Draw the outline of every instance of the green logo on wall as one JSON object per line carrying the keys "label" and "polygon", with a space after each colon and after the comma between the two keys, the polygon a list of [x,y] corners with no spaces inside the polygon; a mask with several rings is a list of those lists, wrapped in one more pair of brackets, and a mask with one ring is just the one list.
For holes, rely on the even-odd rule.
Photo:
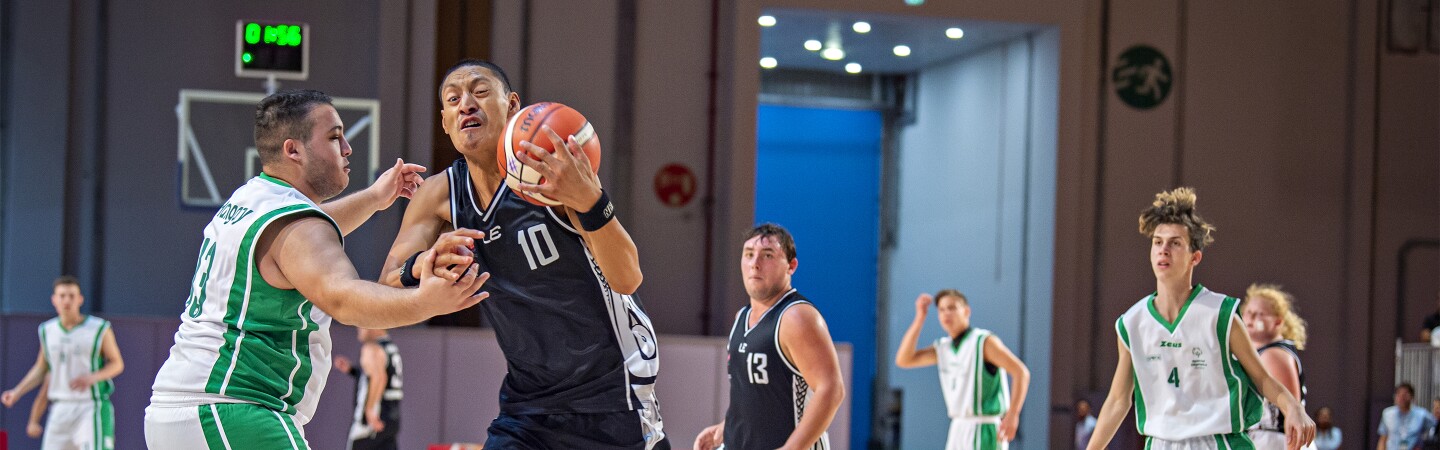
{"label": "green logo on wall", "polygon": [[1168,96],[1173,83],[1172,71],[1168,60],[1155,48],[1144,45],[1135,45],[1121,54],[1112,73],[1112,81],[1119,97],[1127,104],[1138,109],[1151,109],[1163,102]]}

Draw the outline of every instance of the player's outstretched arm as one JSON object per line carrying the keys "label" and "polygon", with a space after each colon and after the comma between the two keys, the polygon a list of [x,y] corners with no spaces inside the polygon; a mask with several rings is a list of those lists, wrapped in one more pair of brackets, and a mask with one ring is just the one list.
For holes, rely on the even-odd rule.
{"label": "player's outstretched arm", "polygon": [[896,365],[901,368],[914,368],[931,366],[937,364],[937,357],[933,345],[922,349],[917,349],[918,339],[927,315],[928,307],[933,301],[931,294],[920,294],[916,301],[916,316],[903,336],[895,358]]}
{"label": "player's outstretched arm", "polygon": [[1251,380],[1255,380],[1262,395],[1277,406],[1284,412],[1286,441],[1288,450],[1297,450],[1311,443],[1314,439],[1316,426],[1296,397],[1282,384],[1269,374],[1261,364],[1247,333],[1243,332],[1244,326],[1237,316],[1232,316],[1229,343],[1232,354],[1236,357]]}
{"label": "player's outstretched arm", "polygon": [[22,379],[15,387],[0,394],[0,404],[3,404],[7,408],[12,406],[24,395],[38,386],[43,382],[48,371],[48,362],[46,361],[44,345],[42,343],[38,352],[36,362]]}
{"label": "player's outstretched arm", "polygon": [[1090,440],[1087,446],[1087,450],[1102,450],[1106,448],[1132,406],[1133,398],[1131,397],[1134,386],[1133,368],[1129,351],[1117,337],[1117,345],[1119,357],[1112,381],[1111,387],[1097,419],[1095,427]]}
{"label": "player's outstretched arm", "polygon": [[421,283],[418,289],[398,289],[360,279],[335,234],[334,227],[321,217],[303,216],[298,218],[287,218],[269,227],[262,236],[257,246],[257,253],[261,255],[260,271],[265,280],[277,288],[298,290],[305,298],[340,322],[366,328],[392,328],[412,324],[440,314],[445,314],[469,307],[488,297],[488,292],[477,293],[490,274],[479,274],[477,264],[466,265],[463,277],[453,280],[434,276],[435,254],[429,253],[417,263]]}
{"label": "player's outstretched arm", "polygon": [[809,385],[814,394],[808,399],[803,416],[781,449],[801,449],[810,448],[818,441],[829,426],[845,395],[845,390],[836,351],[825,322],[817,309],[806,303],[788,309],[781,318],[778,332],[781,349]]}
{"label": "player's outstretched arm", "polygon": [[[522,163],[539,171],[547,182],[540,185],[521,183],[518,190],[528,193],[539,193],[562,203],[574,228],[580,232],[611,288],[622,294],[633,294],[643,280],[635,244],[613,213],[613,204],[598,205],[603,194],[601,183],[579,144],[572,136],[562,138],[546,125],[542,125],[543,139],[549,139],[557,150],[553,154],[528,142],[520,144],[527,151],[516,153]],[[611,217],[608,222],[593,230],[587,230],[578,215],[592,213]]]}
{"label": "player's outstretched arm", "polygon": [[[444,172],[433,176],[423,184],[411,199],[403,217],[400,229],[385,260],[379,280],[383,284],[394,287],[402,287],[402,270],[406,268],[406,263],[413,255],[431,248],[439,251],[436,267],[447,268],[453,266],[466,267],[473,262],[472,258],[456,250],[459,245],[473,247],[476,239],[483,239],[483,234],[469,230],[454,230],[459,239],[441,238],[442,234],[449,224],[448,200],[450,191],[447,176]],[[412,267],[411,276],[418,278]],[[457,271],[450,276],[457,276]]]}
{"label": "player's outstretched arm", "polygon": [[101,353],[104,363],[101,369],[91,373],[79,376],[70,382],[70,387],[75,390],[88,388],[95,383],[112,379],[124,371],[124,362],[114,334],[113,327],[107,327],[101,341]]}
{"label": "player's outstretched arm", "polygon": [[998,430],[1000,439],[1007,442],[1013,439],[1018,426],[1018,421],[1028,390],[1030,379],[1030,373],[1027,366],[1012,353],[998,337],[991,335],[984,341],[984,360],[1004,370],[1012,376],[1012,384],[1010,404]]}
{"label": "player's outstretched arm", "polygon": [[48,391],[50,387],[48,378],[43,383],[34,399],[27,424],[27,436],[34,438],[40,438],[43,432],[42,420],[49,403],[48,396]]}
{"label": "player's outstretched arm", "polygon": [[323,204],[319,207],[338,224],[343,234],[347,235],[359,227],[376,212],[388,208],[399,197],[411,198],[423,181],[422,174],[427,169],[420,165],[404,163],[401,159],[397,158],[395,165],[381,174],[374,183],[365,189],[350,195]]}

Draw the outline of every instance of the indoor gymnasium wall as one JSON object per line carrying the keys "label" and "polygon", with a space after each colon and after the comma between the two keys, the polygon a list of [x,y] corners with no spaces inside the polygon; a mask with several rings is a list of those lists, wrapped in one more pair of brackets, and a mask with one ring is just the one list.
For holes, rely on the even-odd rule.
{"label": "indoor gymnasium wall", "polygon": [[[886,274],[888,286],[882,286],[887,329],[877,356],[889,385],[876,389],[901,391],[900,448],[943,448],[949,423],[935,369],[902,370],[893,365],[893,355],[915,314],[914,300],[921,291],[933,294],[943,288],[957,288],[969,298],[972,326],[992,330],[1030,369],[1033,382],[1021,420],[1022,435],[1013,443],[1020,448],[1048,448],[1048,416],[1035,406],[1050,404],[1050,339],[1053,255],[1055,90],[1058,32],[1043,31],[923,69],[917,75],[914,121],[898,130],[898,219]],[[931,306],[918,344],[925,346],[944,334],[938,323],[936,307]]]}
{"label": "indoor gymnasium wall", "polygon": [[[413,139],[435,123],[429,58],[416,58],[424,63],[421,78],[406,60],[428,47],[406,36],[421,19],[433,23],[433,1],[413,0],[414,14],[395,2],[330,2],[324,3],[256,2],[196,5],[182,1],[75,3],[36,1],[13,1],[11,23],[19,26],[8,45],[20,53],[6,104],[16,125],[6,137],[11,163],[6,165],[3,307],[4,312],[49,312],[50,281],[61,272],[78,274],[91,303],[101,302],[109,315],[171,315],[185,296],[201,229],[214,213],[213,208],[182,207],[178,198],[175,107],[180,88],[263,92],[260,80],[233,76],[234,21],[247,17],[309,22],[312,30],[310,80],[281,82],[282,88],[317,88],[334,96],[385,99],[381,159],[430,154]],[[347,237],[347,249],[362,276],[376,276],[399,222],[399,208],[378,214],[369,224]],[[250,128],[251,123],[218,124],[201,122],[195,126]],[[238,186],[217,186],[224,196]],[[409,112],[421,119],[399,120]],[[224,154],[212,149],[211,159]]]}
{"label": "indoor gymnasium wall", "polygon": [[1147,242],[1136,233],[1136,215],[1158,191],[1180,185],[1197,187],[1201,214],[1218,225],[1217,239],[1196,271],[1196,281],[1218,291],[1240,297],[1250,282],[1279,282],[1296,295],[1300,314],[1310,322],[1310,343],[1304,356],[1311,411],[1321,405],[1335,407],[1336,421],[1353,444],[1372,437],[1379,410],[1391,401],[1394,338],[1401,333],[1414,339],[1422,315],[1435,309],[1436,253],[1414,253],[1400,330],[1396,330],[1396,253],[1409,239],[1436,239],[1440,226],[1440,191],[1434,177],[1440,140],[1436,136],[1438,70],[1434,53],[1395,54],[1378,47],[1382,1],[1309,2],[1304,5],[1243,2],[1152,2],[1115,0],[1108,3],[1108,61],[1113,65],[1121,51],[1139,42],[1157,47],[1169,57],[1177,80],[1168,100],[1156,109],[1141,111],[1124,104],[1108,86],[1104,91],[1100,146],[1092,173],[1097,185],[1072,208],[1093,211],[1093,239],[1081,234],[1078,242],[1096,252],[1078,259],[1076,268],[1056,267],[1058,278],[1071,271],[1089,280],[1078,301],[1055,301],[1056,313],[1081,319],[1056,325],[1055,366],[1083,368],[1067,378],[1058,370],[1053,389],[1057,396],[1103,398],[1115,360],[1113,319],[1155,287],[1146,263]]}

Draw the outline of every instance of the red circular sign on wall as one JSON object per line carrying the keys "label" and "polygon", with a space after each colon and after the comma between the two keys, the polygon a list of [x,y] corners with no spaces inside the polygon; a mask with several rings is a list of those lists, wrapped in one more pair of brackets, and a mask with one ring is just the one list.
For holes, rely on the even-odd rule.
{"label": "red circular sign on wall", "polygon": [[694,198],[697,182],[693,171],[687,166],[676,163],[672,163],[664,166],[658,170],[654,178],[654,188],[657,196],[662,203],[671,207],[682,207],[686,205]]}

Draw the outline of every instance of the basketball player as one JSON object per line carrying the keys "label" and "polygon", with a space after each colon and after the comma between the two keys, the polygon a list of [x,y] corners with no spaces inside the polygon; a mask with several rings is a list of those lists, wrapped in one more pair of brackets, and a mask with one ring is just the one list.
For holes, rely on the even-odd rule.
{"label": "basketball player", "polygon": [[1203,248],[1212,242],[1213,227],[1195,212],[1196,195],[1189,187],[1158,193],[1153,204],[1139,216],[1139,231],[1150,240],[1150,264],[1156,279],[1156,292],[1141,299],[1116,321],[1118,360],[1109,393],[1088,446],[1090,450],[1105,449],[1134,401],[1138,431],[1147,437],[1147,448],[1160,450],[1254,448],[1244,431],[1260,419],[1260,402],[1255,397],[1256,389],[1285,413],[1287,448],[1296,450],[1312,442],[1315,427],[1298,400],[1264,370],[1237,315],[1239,301],[1192,283],[1194,269],[1202,260]]}
{"label": "basketball player", "polygon": [[[921,294],[916,301],[916,317],[904,335],[896,356],[896,365],[906,369],[938,365],[942,390],[951,422],[946,449],[951,450],[974,449],[1005,449],[1014,437],[1028,388],[1030,375],[1027,367],[989,330],[971,327],[970,318],[971,311],[966,297],[957,290],[945,289],[935,295]],[[936,303],[940,322],[947,335],[936,340],[933,344],[919,349],[915,348],[931,302]],[[1014,374],[1013,397],[1007,384],[1007,374]]]}
{"label": "basketball player", "polygon": [[[39,325],[40,349],[35,364],[15,388],[0,394],[0,400],[8,409],[22,396],[43,382],[45,386],[37,396],[26,431],[32,438],[43,428],[42,448],[48,450],[67,449],[114,449],[114,417],[110,396],[113,391],[113,378],[124,371],[124,363],[109,322],[93,315],[82,314],[79,309],[84,301],[78,280],[71,276],[61,276],[54,281],[51,300],[58,316]],[[47,426],[39,425],[47,403],[52,405]]]}
{"label": "basketball player", "polygon": [[710,450],[721,445],[733,450],[770,449],[830,449],[826,432],[845,394],[837,355],[825,322],[817,308],[791,285],[791,278],[799,264],[792,235],[780,225],[765,223],[747,233],[742,250],[741,269],[750,303],[738,312],[729,337],[727,369],[730,386],[730,403],[723,422],[706,428],[696,437],[695,450]]}
{"label": "basketball player", "polygon": [[335,369],[356,378],[356,404],[349,436],[349,450],[394,450],[398,448],[397,437],[400,425],[400,402],[403,398],[402,365],[397,346],[392,342],[386,330],[359,328],[357,333],[361,346],[360,366],[355,368],[345,356],[335,356]]}
{"label": "basketball player", "polygon": [[[1292,296],[1275,285],[1267,284],[1252,284],[1247,290],[1242,312],[1245,328],[1258,354],[1260,362],[1270,376],[1280,382],[1292,396],[1298,398],[1303,406],[1307,393],[1304,381],[1304,373],[1298,352],[1304,348],[1307,336],[1305,321],[1294,312]],[[1286,417],[1276,404],[1266,401],[1263,406],[1260,422],[1247,431],[1257,450],[1282,450],[1285,445],[1285,429]]]}
{"label": "basketball player", "polygon": [[[325,205],[317,203],[341,193],[349,181],[347,157],[351,154],[341,121],[328,96],[312,89],[280,92],[262,100],[256,110],[255,136],[264,171],[236,190],[206,227],[191,289],[169,357],[156,376],[145,422],[146,441],[149,449],[307,449],[303,428],[312,416],[330,369],[330,319],[371,329],[402,326],[474,305],[487,296],[477,292],[487,277],[467,261],[438,277],[434,269],[435,250],[421,257],[419,290],[396,289],[360,279],[342,247],[341,237],[359,226],[375,212],[414,192],[422,167],[398,162],[366,190]],[[483,233],[459,229],[440,241],[450,250],[483,239]]]}
{"label": "basketball player", "polygon": [[[430,247],[442,230],[455,227],[485,230],[486,238],[475,246],[476,257],[493,276],[486,288],[493,296],[479,308],[495,331],[509,370],[499,391],[500,413],[489,425],[485,448],[526,448],[643,449],[668,448],[654,390],[658,367],[657,345],[651,323],[634,293],[642,280],[636,247],[623,227],[590,164],[572,135],[563,139],[547,127],[541,128],[557,149],[553,155],[529,143],[521,144],[532,156],[521,161],[545,176],[544,185],[522,184],[518,193],[506,186],[495,151],[510,117],[521,109],[520,96],[513,91],[503,70],[489,61],[463,60],[448,70],[440,86],[440,124],[462,157],[419,189],[409,205],[386,263],[382,281],[395,287],[414,282],[413,254]],[[522,199],[522,193],[539,193],[564,204],[558,207],[537,206]]]}

